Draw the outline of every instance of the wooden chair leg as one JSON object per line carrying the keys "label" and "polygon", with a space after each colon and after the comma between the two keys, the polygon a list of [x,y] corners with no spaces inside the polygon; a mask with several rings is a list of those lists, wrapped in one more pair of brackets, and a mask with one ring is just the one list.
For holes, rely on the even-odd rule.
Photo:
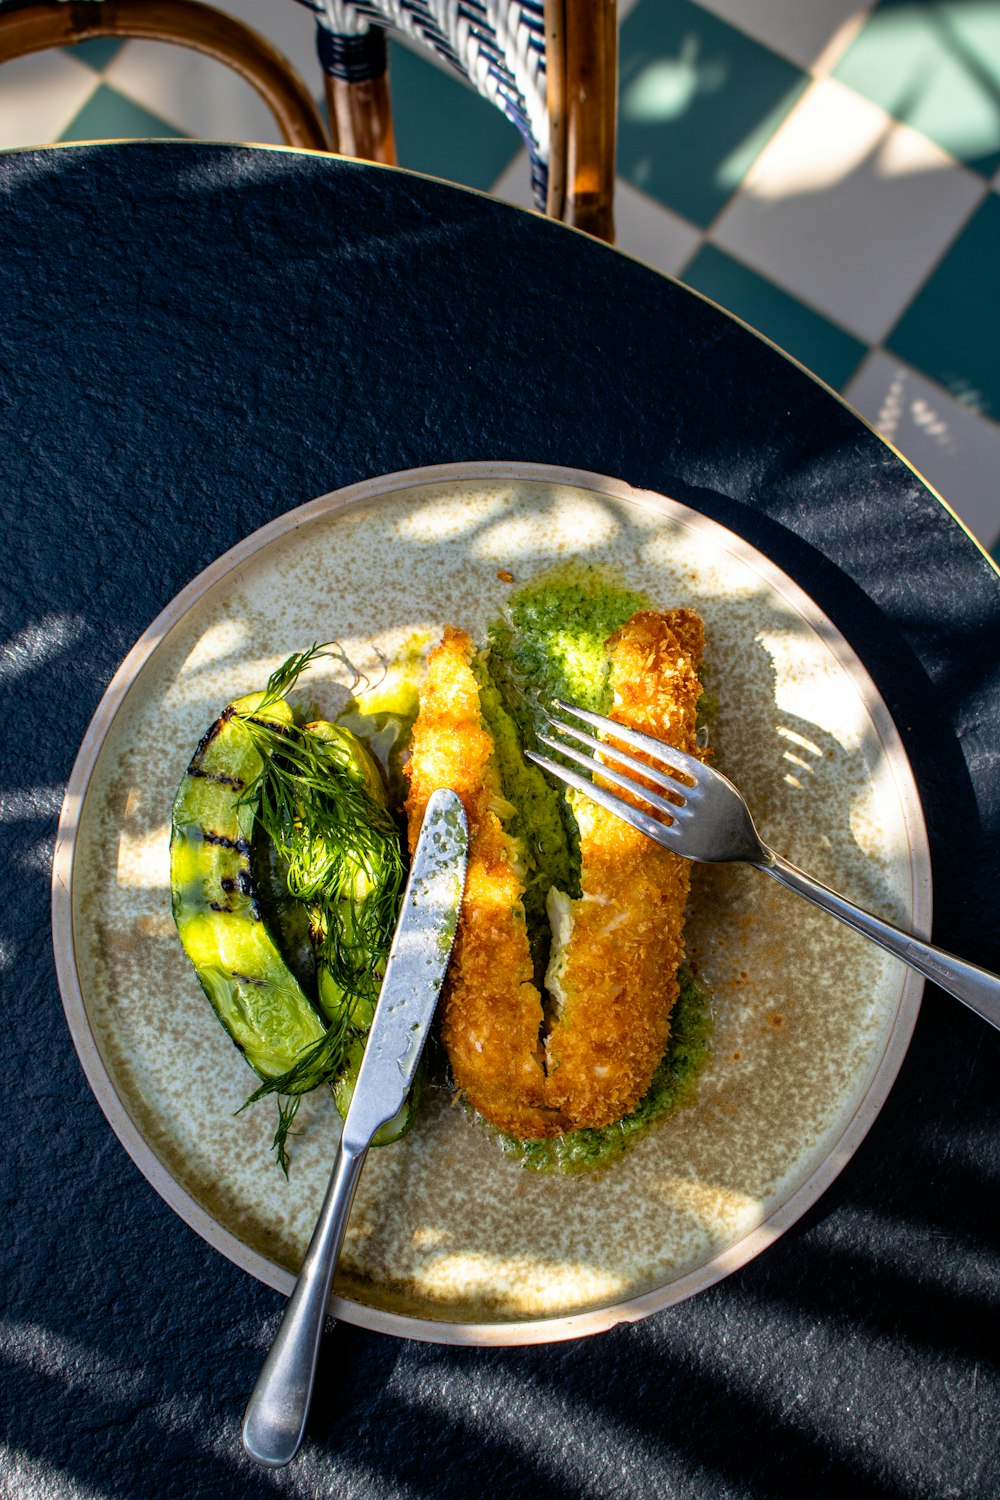
{"label": "wooden chair leg", "polygon": [[615,177],[618,36],[616,0],[545,0],[548,92],[552,137],[547,213],[610,243],[614,242],[613,204]]}
{"label": "wooden chair leg", "polygon": [[372,80],[350,83],[327,74],[324,79],[334,151],[346,156],[389,165],[397,165],[387,74]]}
{"label": "wooden chair leg", "polygon": [[251,85],[269,106],[286,144],[328,152],[329,144],[322,116],[303,82],[278,50],[250,27],[196,0],[73,0],[64,4],[38,3],[0,12],[0,62],[53,47],[68,46],[97,37],[121,37],[174,43],[194,49],[230,67]]}
{"label": "wooden chair leg", "polygon": [[323,69],[333,149],[346,156],[391,165],[397,164],[389,89],[387,40],[384,29],[373,26],[359,35],[341,36],[319,29],[318,50]]}

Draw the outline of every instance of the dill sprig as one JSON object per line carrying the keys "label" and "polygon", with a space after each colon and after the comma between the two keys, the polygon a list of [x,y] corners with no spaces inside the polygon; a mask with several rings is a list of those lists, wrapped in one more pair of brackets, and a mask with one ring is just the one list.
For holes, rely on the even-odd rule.
{"label": "dill sprig", "polygon": [[290,657],[270,676],[263,696],[253,708],[238,715],[261,757],[261,771],[243,790],[240,800],[254,808],[255,820],[277,854],[290,896],[306,904],[322,993],[324,976],[338,997],[336,1007],[322,1006],[330,1026],[319,1042],[302,1054],[284,1076],[264,1082],[247,1101],[248,1105],[271,1093],[279,1095],[279,1119],[274,1141],[279,1162],[287,1173],[286,1142],[302,1093],[336,1078],[346,1064],[348,1050],[360,1028],[353,1021],[373,1011],[397,918],[404,871],[398,828],[390,813],[371,795],[364,766],[352,752],[352,737],[267,718],[267,710],[286,697],[304,671],[324,655],[346,660],[338,646],[316,645]]}
{"label": "dill sprig", "polygon": [[254,712],[265,712],[279,700],[284,699],[304,672],[322,658],[330,658],[338,661],[352,671],[354,678],[350,691],[355,692],[360,684],[366,680],[349,661],[342,647],[337,642],[315,643],[302,652],[292,654],[270,675],[265,687],[263,696]]}
{"label": "dill sprig", "polygon": [[295,1095],[283,1100],[279,1095],[278,1102],[278,1123],[272,1143],[272,1148],[276,1154],[278,1163],[287,1180],[288,1176],[289,1157],[286,1147],[287,1138],[289,1134],[301,1101],[301,1095]]}
{"label": "dill sprig", "polygon": [[342,743],[326,740],[297,725],[279,726],[250,716],[244,721],[263,759],[261,772],[242,794],[256,802],[256,820],[273,845],[284,868],[289,895],[309,906],[318,962],[325,963],[337,984],[348,993],[377,997],[379,979],[372,971],[386,952],[395,927],[403,868],[398,831],[393,817],[373,797],[350,764]]}
{"label": "dill sprig", "polygon": [[320,1040],[301,1054],[291,1069],[276,1079],[266,1081],[246,1099],[237,1114],[265,1097],[277,1094],[278,1122],[272,1144],[278,1162],[287,1178],[289,1161],[286,1145],[303,1094],[325,1081],[332,1081],[342,1070],[352,1033],[345,1016],[342,1024],[331,1026]]}

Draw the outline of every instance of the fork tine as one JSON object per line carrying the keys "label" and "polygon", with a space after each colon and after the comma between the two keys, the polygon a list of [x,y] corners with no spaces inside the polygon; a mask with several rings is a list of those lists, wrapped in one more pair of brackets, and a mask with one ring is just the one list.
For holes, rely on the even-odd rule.
{"label": "fork tine", "polygon": [[676,823],[668,826],[637,808],[625,803],[615,795],[567,767],[533,750],[525,750],[525,757],[565,783],[582,792],[610,812],[653,840],[677,853],[683,853],[682,849],[676,847],[680,831]]}
{"label": "fork tine", "polygon": [[[575,726],[565,723],[543,708],[547,721],[562,734],[569,736],[634,772],[652,781],[658,786],[678,796],[691,793],[692,789],[676,777],[630,755],[616,745],[591,735]],[[560,744],[554,747],[569,753],[568,748]],[[616,728],[620,727],[609,722],[609,726]]]}
{"label": "fork tine", "polygon": [[[602,715],[578,707],[561,699],[552,699],[555,708],[582,720],[626,743],[635,748],[657,757],[660,762],[670,765],[690,776],[696,781],[703,770],[702,764],[697,758],[647,734],[630,728]],[[644,766],[644,774],[648,774],[649,768]]]}
{"label": "fork tine", "polygon": [[[607,780],[639,797],[660,812],[669,816],[673,820],[685,813],[683,806],[659,796],[656,792],[639,785],[631,778],[588,755],[543,733],[536,735],[540,742],[587,769],[599,772],[603,779]],[[640,773],[647,774],[650,768],[643,763],[623,756],[623,762],[634,764]],[[602,742],[593,739],[593,744],[604,750]],[[681,785],[675,781],[671,785]]]}

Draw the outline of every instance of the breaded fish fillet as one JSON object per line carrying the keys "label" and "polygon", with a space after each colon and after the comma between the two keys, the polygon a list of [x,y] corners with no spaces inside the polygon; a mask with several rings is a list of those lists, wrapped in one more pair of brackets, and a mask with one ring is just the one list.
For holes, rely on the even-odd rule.
{"label": "breaded fish fillet", "polygon": [[[469,637],[451,628],[430,656],[412,743],[407,808],[411,846],[415,843],[428,798],[437,786],[450,786],[461,796],[469,818],[470,848],[465,900],[443,1000],[442,1036],[457,1084],[480,1114],[503,1131],[520,1139],[540,1139],[577,1127],[609,1125],[633,1109],[644,1095],[667,1045],[670,1009],[679,993],[676,971],[683,953],[682,926],[689,885],[689,865],[582,796],[572,802],[580,831],[581,897],[574,900],[552,889],[548,905],[555,940],[546,980],[556,1012],[547,1039],[542,996],[534,983],[516,841],[505,832],[495,809],[503,805],[490,734],[483,723]],[[704,629],[696,613],[640,611],[607,641],[615,703],[611,717],[696,753],[695,720]]]}
{"label": "breaded fish fillet", "polygon": [[412,854],[429,797],[435,788],[445,786],[457,792],[465,806],[469,828],[469,855],[462,913],[442,1000],[442,1037],[457,1085],[485,1118],[515,1137],[528,1139],[560,1134],[570,1123],[547,1105],[543,1050],[541,1045],[542,999],[533,979],[533,968],[521,895],[517,845],[505,832],[494,808],[502,795],[492,759],[493,742],[481,719],[478,686],[470,665],[474,649],[469,636],[450,627],[428,660],[408,766],[410,789],[406,805]]}
{"label": "breaded fish fillet", "polygon": [[[577,1126],[599,1127],[619,1120],[640,1102],[665,1051],[669,1033],[669,1015],[678,994],[677,970],[683,956],[682,929],[690,882],[690,865],[580,794],[572,801],[580,832],[582,897],[573,901],[550,891],[555,943],[546,979],[557,1006],[557,1017],[547,1040],[547,1101],[567,1114]],[[705,640],[701,619],[692,611],[679,610],[666,613],[639,612],[607,642],[615,704],[609,717],[696,754],[696,710],[701,691],[698,670]]]}

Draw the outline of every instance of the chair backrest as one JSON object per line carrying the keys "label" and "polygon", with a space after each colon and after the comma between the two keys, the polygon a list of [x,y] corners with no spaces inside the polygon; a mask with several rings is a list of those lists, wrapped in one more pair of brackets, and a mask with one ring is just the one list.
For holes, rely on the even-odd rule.
{"label": "chair backrest", "polygon": [[[315,13],[334,149],[348,155],[394,164],[396,160],[387,77],[386,29],[398,30],[437,53],[507,115],[528,147],[536,206],[543,212],[612,242],[617,78],[616,0],[299,0]],[[278,50],[245,23],[195,0],[0,0],[0,62],[48,48],[69,46],[98,37],[120,37],[169,42],[197,50],[232,68],[250,83],[271,109],[286,144],[320,150],[331,149],[324,122],[305,84]]]}
{"label": "chair backrest", "polygon": [[316,14],[334,148],[345,154],[388,163],[396,160],[387,72],[386,30],[396,30],[434,51],[506,114],[523,138],[529,154],[536,207],[607,241],[613,240],[617,66],[616,0],[299,0]]}
{"label": "chair backrest", "polygon": [[54,3],[50,0],[6,0],[0,7],[0,62],[49,48],[69,46],[98,37],[120,37],[175,43],[203,53],[235,70],[256,90],[270,108],[285,144],[325,151],[330,147],[322,117],[306,86],[277,49],[250,27],[196,0],[74,0],[70,3]]}

